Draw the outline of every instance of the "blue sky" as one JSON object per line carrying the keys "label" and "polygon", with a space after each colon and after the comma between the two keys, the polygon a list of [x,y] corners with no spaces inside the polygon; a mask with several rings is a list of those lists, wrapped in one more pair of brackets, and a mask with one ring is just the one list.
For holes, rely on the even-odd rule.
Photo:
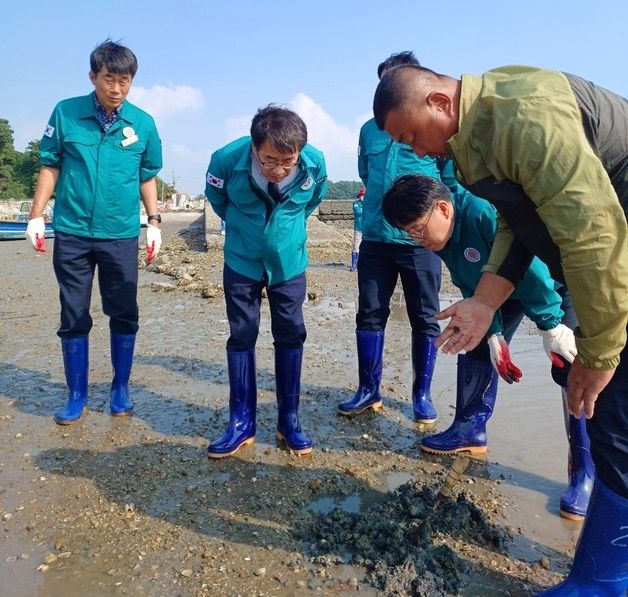
{"label": "blue sky", "polygon": [[155,116],[164,148],[163,179],[176,178],[178,190],[195,194],[203,191],[205,170],[212,151],[246,132],[257,108],[272,102],[290,104],[308,125],[310,142],[325,151],[331,180],[357,179],[356,150],[359,127],[370,116],[378,63],[393,52],[412,49],[424,65],[445,74],[478,73],[503,64],[531,64],[575,73],[628,97],[628,4],[623,0],[602,1],[562,0],[423,2],[419,1],[329,0],[302,2],[295,0],[165,1],[111,0],[99,3],[74,0],[39,3],[0,0],[0,69],[4,78],[0,93],[0,118],[7,118],[14,130],[17,150],[24,150],[29,140],[39,138],[57,100],[90,92],[88,55],[94,47],[108,36],[127,45],[138,55],[139,67],[130,99]]}

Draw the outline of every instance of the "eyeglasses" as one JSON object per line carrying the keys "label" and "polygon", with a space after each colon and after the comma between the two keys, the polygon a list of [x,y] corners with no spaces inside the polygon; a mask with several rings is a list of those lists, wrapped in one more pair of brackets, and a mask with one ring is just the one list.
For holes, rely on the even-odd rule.
{"label": "eyeglasses", "polygon": [[406,233],[413,239],[419,242],[421,242],[425,239],[426,229],[432,215],[436,206],[436,202],[431,207],[427,218],[423,224],[417,228],[407,228]]}
{"label": "eyeglasses", "polygon": [[258,156],[258,160],[261,166],[270,170],[273,170],[279,168],[283,170],[290,170],[298,164],[298,160],[289,162],[277,162],[273,160],[262,161]]}

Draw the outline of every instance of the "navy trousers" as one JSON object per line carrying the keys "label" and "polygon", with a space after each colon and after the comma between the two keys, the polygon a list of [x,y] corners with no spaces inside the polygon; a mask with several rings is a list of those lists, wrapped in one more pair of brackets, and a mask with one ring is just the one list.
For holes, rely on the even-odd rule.
{"label": "navy trousers", "polygon": [[54,245],[53,265],[60,291],[61,319],[58,336],[65,339],[88,335],[93,325],[90,310],[94,273],[98,265],[98,277],[103,311],[110,319],[109,325],[111,333],[129,335],[137,333],[139,312],[137,301],[138,267],[138,237],[119,239],[96,239],[55,232]]}
{"label": "navy trousers", "polygon": [[306,277],[304,273],[287,281],[269,286],[265,277],[261,280],[253,280],[236,272],[225,264],[223,272],[223,283],[227,314],[230,330],[230,336],[227,342],[227,351],[246,351],[254,349],[259,331],[262,289],[266,286],[271,315],[271,328],[275,346],[283,348],[302,348],[306,338],[306,332],[302,309],[306,292]]}
{"label": "navy trousers", "polygon": [[626,345],[620,354],[620,362],[611,381],[599,395],[595,404],[594,416],[587,421],[587,430],[591,443],[591,452],[596,468],[596,474],[611,490],[624,498],[628,498],[628,347]]}
{"label": "navy trousers", "polygon": [[441,263],[439,258],[431,251],[419,246],[378,242],[363,240],[360,246],[358,265],[359,308],[356,318],[357,329],[361,331],[384,331],[390,312],[390,301],[399,277],[401,278],[408,316],[413,331],[434,337],[440,335],[440,327],[434,316],[440,309],[438,296],[441,279]]}

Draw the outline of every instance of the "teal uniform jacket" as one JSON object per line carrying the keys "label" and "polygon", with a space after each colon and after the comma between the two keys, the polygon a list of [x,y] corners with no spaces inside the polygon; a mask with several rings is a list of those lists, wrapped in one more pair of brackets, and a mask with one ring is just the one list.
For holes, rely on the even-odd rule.
{"label": "teal uniform jacket", "polygon": [[354,227],[354,231],[362,231],[363,223],[363,200],[360,199],[353,202]]}
{"label": "teal uniform jacket", "polygon": [[417,245],[403,230],[392,227],[383,216],[382,202],[385,192],[391,188],[395,179],[404,174],[419,174],[440,179],[440,174],[437,163],[434,159],[428,157],[422,158],[418,157],[409,146],[394,142],[388,134],[377,127],[375,120],[371,119],[364,124],[360,130],[358,154],[358,172],[367,190],[363,200],[363,214],[362,232],[364,240],[378,242]]}
{"label": "teal uniform jacket", "polygon": [[[497,214],[495,208],[486,201],[467,192],[451,195],[455,211],[453,232],[447,244],[442,250],[436,252],[450,270],[452,281],[460,290],[464,298],[471,297],[483,273],[482,269],[489,257],[497,229]],[[547,266],[537,258],[534,258],[528,270],[510,298],[519,300],[522,304],[525,314],[542,330],[549,330],[560,324],[564,314],[561,308],[562,299],[556,290],[559,286],[550,276]],[[503,331],[502,321],[498,311],[486,335],[489,336]]]}
{"label": "teal uniform jacket", "polygon": [[99,123],[91,94],[64,100],[57,104],[45,130],[40,147],[40,163],[60,170],[55,192],[54,229],[62,232],[87,238],[114,239],[137,237],[140,231],[140,184],[156,176],[162,166],[161,143],[153,118],[126,100],[122,106],[119,119],[104,133]]}
{"label": "teal uniform jacket", "polygon": [[205,194],[217,215],[227,223],[224,250],[224,263],[236,272],[253,280],[261,280],[266,273],[270,285],[277,284],[291,279],[303,273],[307,265],[307,239],[306,220],[325,196],[327,187],[325,162],[322,152],[307,144],[300,153],[297,176],[287,189],[282,189],[285,198],[277,204],[264,189],[260,188],[252,177],[252,139],[248,136],[232,142],[212,154],[207,173]]}

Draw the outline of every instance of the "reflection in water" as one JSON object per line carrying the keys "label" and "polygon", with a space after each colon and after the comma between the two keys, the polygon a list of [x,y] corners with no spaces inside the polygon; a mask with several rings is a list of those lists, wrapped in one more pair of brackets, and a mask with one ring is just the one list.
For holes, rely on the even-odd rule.
{"label": "reflection in water", "polygon": [[313,501],[305,507],[307,510],[319,514],[327,514],[336,508],[337,508],[350,513],[357,513],[360,509],[362,502],[361,498],[356,495],[351,495],[346,497],[324,497]]}

